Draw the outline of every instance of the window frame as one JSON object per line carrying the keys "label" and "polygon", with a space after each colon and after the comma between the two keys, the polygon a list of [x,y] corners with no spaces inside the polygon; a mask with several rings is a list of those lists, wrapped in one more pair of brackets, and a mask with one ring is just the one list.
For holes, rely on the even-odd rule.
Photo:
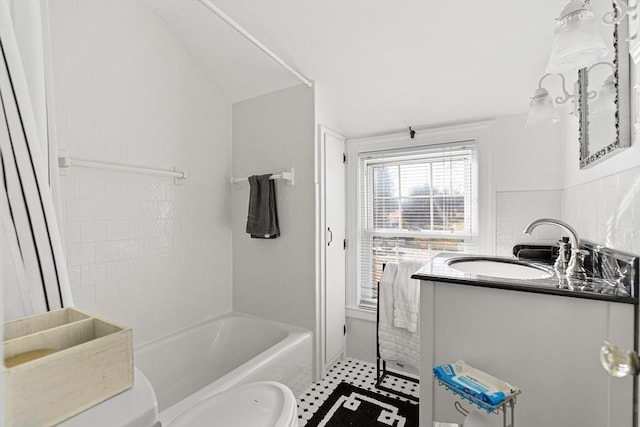
{"label": "window frame", "polygon": [[[406,133],[347,140],[347,239],[349,243],[347,248],[347,312],[349,317],[363,317],[375,321],[375,307],[360,307],[360,273],[359,269],[361,229],[359,222],[359,193],[362,183],[360,157],[365,153],[394,150],[400,152],[409,150],[413,151],[420,146],[435,148],[439,145],[473,141],[475,145],[475,175],[473,181],[472,196],[477,207],[477,214],[473,219],[472,229],[478,231],[474,234],[477,251],[490,254],[495,252],[495,240],[490,237],[494,234],[495,224],[495,193],[491,177],[491,142],[493,134],[491,122],[480,122],[469,124],[431,129],[417,132],[415,139],[410,139]],[[412,232],[392,231],[393,235],[403,234],[410,238]],[[426,237],[423,233],[419,232],[417,237]],[[451,233],[443,233],[450,237]],[[431,234],[435,237],[440,233]]]}
{"label": "window frame", "polygon": [[[359,238],[357,244],[361,255],[363,249],[372,250],[374,238],[411,238],[459,241],[464,246],[476,249],[477,235],[473,220],[477,213],[477,203],[474,197],[475,188],[474,184],[477,179],[476,140],[469,140],[454,143],[436,144],[415,146],[408,150],[386,150],[370,152],[360,152],[358,156],[358,170],[361,186],[358,190],[358,206],[359,210],[358,221]],[[448,152],[458,159],[464,159],[465,167],[463,175],[471,178],[465,180],[465,201],[464,205],[465,217],[464,231],[456,232],[435,229],[418,231],[401,228],[375,228],[375,203],[377,199],[375,195],[374,175],[376,167],[401,166],[410,164],[439,163],[446,157]],[[364,309],[375,309],[377,300],[363,296],[364,287],[362,282],[370,282],[373,278],[364,276],[366,271],[373,272],[373,260],[364,266],[367,257],[358,257],[357,307]],[[401,212],[400,221],[404,218],[403,200],[411,197],[403,196],[400,190],[398,196],[393,198],[398,200]],[[432,200],[445,196],[437,195],[430,191],[429,195],[414,197]],[[429,217],[432,227],[436,218],[431,209]],[[429,167],[432,173],[433,166]]]}

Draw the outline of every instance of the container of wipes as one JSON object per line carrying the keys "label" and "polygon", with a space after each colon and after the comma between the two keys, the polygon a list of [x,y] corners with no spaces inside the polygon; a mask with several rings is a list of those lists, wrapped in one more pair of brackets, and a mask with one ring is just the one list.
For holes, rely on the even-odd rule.
{"label": "container of wipes", "polygon": [[480,370],[467,365],[464,361],[459,360],[452,364],[446,364],[435,366],[433,370],[434,377],[463,396],[468,395],[488,405],[483,407],[489,411],[493,411],[492,407],[499,405],[505,401],[507,397],[516,392],[517,388],[486,373]]}

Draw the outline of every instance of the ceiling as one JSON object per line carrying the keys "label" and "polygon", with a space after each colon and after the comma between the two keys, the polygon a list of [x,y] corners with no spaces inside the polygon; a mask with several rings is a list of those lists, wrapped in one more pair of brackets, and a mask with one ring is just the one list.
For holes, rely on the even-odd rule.
{"label": "ceiling", "polygon": [[[350,138],[397,131],[409,127],[420,128],[478,120],[526,112],[529,99],[544,72],[556,18],[566,1],[556,0],[388,0],[212,0],[217,6],[307,78],[315,81],[334,119],[331,125]],[[142,0],[157,12],[203,66],[230,101],[234,103],[300,83],[295,77],[238,34],[196,0]]]}

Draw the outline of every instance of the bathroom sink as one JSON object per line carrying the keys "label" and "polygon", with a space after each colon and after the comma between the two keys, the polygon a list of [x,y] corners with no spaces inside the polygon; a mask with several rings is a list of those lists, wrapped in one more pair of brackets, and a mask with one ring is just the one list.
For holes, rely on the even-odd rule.
{"label": "bathroom sink", "polygon": [[547,270],[525,262],[504,258],[478,257],[453,258],[447,262],[448,266],[461,272],[477,275],[500,278],[525,280],[538,279],[546,279],[552,277],[553,273]]}

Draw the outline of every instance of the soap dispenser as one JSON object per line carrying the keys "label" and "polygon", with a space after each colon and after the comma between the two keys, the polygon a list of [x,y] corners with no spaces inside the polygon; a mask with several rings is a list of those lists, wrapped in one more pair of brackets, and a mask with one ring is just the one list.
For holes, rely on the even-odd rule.
{"label": "soap dispenser", "polygon": [[560,277],[565,274],[568,265],[569,259],[570,250],[570,246],[568,237],[562,237],[562,240],[558,241],[559,248],[558,255],[554,264],[554,268]]}

